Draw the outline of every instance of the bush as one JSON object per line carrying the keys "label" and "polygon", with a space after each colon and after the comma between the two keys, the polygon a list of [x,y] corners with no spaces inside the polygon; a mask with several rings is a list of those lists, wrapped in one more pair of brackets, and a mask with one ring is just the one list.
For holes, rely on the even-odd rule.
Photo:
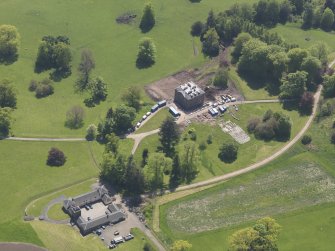
{"label": "bush", "polygon": [[237,159],[238,149],[238,145],[237,145],[234,143],[228,143],[224,142],[220,149],[220,151],[218,157],[223,161],[228,163],[232,163],[233,162]]}
{"label": "bush", "polygon": [[54,148],[54,147],[50,149],[47,160],[47,165],[52,166],[60,166],[64,165],[66,161],[66,157],[62,151],[57,148]]}
{"label": "bush", "polygon": [[312,140],[312,137],[309,135],[304,135],[301,140],[301,143],[304,145],[310,144]]}
{"label": "bush", "polygon": [[82,107],[78,106],[74,106],[69,110],[67,111],[66,116],[66,123],[65,121],[66,126],[72,129],[77,129],[83,126],[84,111]]}
{"label": "bush", "polygon": [[307,114],[311,114],[313,109],[314,103],[314,98],[313,93],[309,92],[304,92],[304,93],[301,98],[299,104],[299,108],[302,113]]}
{"label": "bush", "polygon": [[53,94],[54,93],[54,89],[52,85],[48,84],[39,84],[36,89],[35,91],[35,95],[37,98],[41,98],[46,97]]}
{"label": "bush", "polygon": [[320,117],[326,117],[331,115],[332,113],[334,108],[333,107],[332,105],[329,101],[327,102],[321,106],[321,108],[319,114]]}
{"label": "bush", "polygon": [[97,133],[97,127],[93,124],[89,125],[89,126],[86,131],[86,138],[88,141],[92,141],[96,139]]}
{"label": "bush", "polygon": [[204,142],[204,141],[199,144],[199,149],[200,151],[204,151],[207,147],[206,142]]}
{"label": "bush", "polygon": [[212,144],[212,135],[208,135],[207,140],[207,144]]}
{"label": "bush", "polygon": [[193,36],[197,36],[197,37],[201,35],[204,29],[204,24],[200,21],[198,21],[194,23],[193,24],[191,27],[191,35]]}
{"label": "bush", "polygon": [[38,83],[36,80],[31,80],[31,81],[28,88],[29,91],[33,92],[37,89]]}

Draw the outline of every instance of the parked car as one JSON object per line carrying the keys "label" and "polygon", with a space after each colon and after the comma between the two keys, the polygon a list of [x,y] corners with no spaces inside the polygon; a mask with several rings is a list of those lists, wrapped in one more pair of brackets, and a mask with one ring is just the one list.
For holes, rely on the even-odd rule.
{"label": "parked car", "polygon": [[135,237],[131,234],[129,234],[125,236],[124,239],[126,241],[128,241],[134,238]]}
{"label": "parked car", "polygon": [[233,96],[231,99],[232,102],[235,102],[236,100],[235,96],[234,98]]}
{"label": "parked car", "polygon": [[101,235],[102,233],[102,232],[99,228],[96,232],[97,235]]}
{"label": "parked car", "polygon": [[151,115],[151,112],[147,112],[146,115],[147,117]]}
{"label": "parked car", "polygon": [[93,206],[90,204],[87,206],[91,209],[93,209]]}
{"label": "parked car", "polygon": [[106,229],[106,226],[102,226],[102,229]]}
{"label": "parked car", "polygon": [[117,247],[115,244],[110,244],[109,247],[109,249],[113,249]]}
{"label": "parked car", "polygon": [[117,235],[119,235],[119,231],[115,231],[114,233],[115,237]]}
{"label": "parked car", "polygon": [[139,128],[141,124],[139,121],[136,125],[137,128]]}
{"label": "parked car", "polygon": [[84,205],[85,209],[88,211],[90,209],[88,205]]}
{"label": "parked car", "polygon": [[148,117],[146,115],[143,115],[142,119],[143,121]]}

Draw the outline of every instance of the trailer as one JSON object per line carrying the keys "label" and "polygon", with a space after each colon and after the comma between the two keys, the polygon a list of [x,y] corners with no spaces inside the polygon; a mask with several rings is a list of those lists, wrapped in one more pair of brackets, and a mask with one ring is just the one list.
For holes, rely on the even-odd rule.
{"label": "trailer", "polygon": [[160,101],[157,103],[160,108],[166,106],[167,102],[166,100],[161,100],[163,101]]}
{"label": "trailer", "polygon": [[178,117],[180,115],[179,111],[177,111],[174,107],[170,106],[172,107],[169,107],[169,110],[171,114],[175,117]]}

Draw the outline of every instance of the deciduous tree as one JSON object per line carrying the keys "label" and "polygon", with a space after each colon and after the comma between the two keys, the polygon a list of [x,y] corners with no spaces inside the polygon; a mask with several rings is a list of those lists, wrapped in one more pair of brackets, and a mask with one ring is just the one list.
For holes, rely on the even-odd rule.
{"label": "deciduous tree", "polygon": [[238,150],[238,145],[234,143],[230,142],[224,142],[221,147],[220,149],[219,156],[220,159],[225,162],[230,163],[234,162],[237,158]]}
{"label": "deciduous tree", "polygon": [[49,150],[47,161],[47,165],[52,166],[60,166],[64,165],[66,161],[66,157],[64,153],[60,150],[57,148],[54,147]]}
{"label": "deciduous tree", "polygon": [[16,107],[17,100],[16,93],[13,86],[12,86],[8,80],[4,80],[0,82],[0,108],[8,107],[12,108],[16,108]]}
{"label": "deciduous tree", "polygon": [[6,108],[0,108],[0,139],[7,137],[10,134],[11,126],[12,119],[11,114],[12,109],[8,107],[4,107]]}
{"label": "deciduous tree", "polygon": [[6,63],[4,64],[10,63],[16,60],[18,55],[18,51],[20,43],[20,36],[15,26],[9,25],[1,25],[0,28],[0,63]]}
{"label": "deciduous tree", "polygon": [[160,129],[159,135],[160,137],[160,141],[162,145],[163,151],[167,156],[173,156],[174,152],[174,148],[175,146],[178,142],[180,138],[180,134],[178,126],[172,117],[167,117],[163,122]]}
{"label": "deciduous tree", "polygon": [[66,126],[73,129],[77,129],[83,126],[84,113],[84,109],[81,107],[77,105],[78,106],[74,106],[69,109],[66,114]]}
{"label": "deciduous tree", "polygon": [[145,37],[147,38],[142,38],[139,43],[139,49],[137,57],[136,64],[138,68],[146,68],[151,66],[155,63],[156,59],[157,50],[153,40],[151,38]]}

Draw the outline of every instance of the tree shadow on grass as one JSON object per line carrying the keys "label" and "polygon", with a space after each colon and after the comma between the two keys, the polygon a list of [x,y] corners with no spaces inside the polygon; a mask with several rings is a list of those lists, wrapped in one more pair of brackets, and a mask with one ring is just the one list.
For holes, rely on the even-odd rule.
{"label": "tree shadow on grass", "polygon": [[136,62],[136,67],[139,69],[145,69],[149,68],[155,64],[155,62],[153,61],[145,61],[137,59]]}

